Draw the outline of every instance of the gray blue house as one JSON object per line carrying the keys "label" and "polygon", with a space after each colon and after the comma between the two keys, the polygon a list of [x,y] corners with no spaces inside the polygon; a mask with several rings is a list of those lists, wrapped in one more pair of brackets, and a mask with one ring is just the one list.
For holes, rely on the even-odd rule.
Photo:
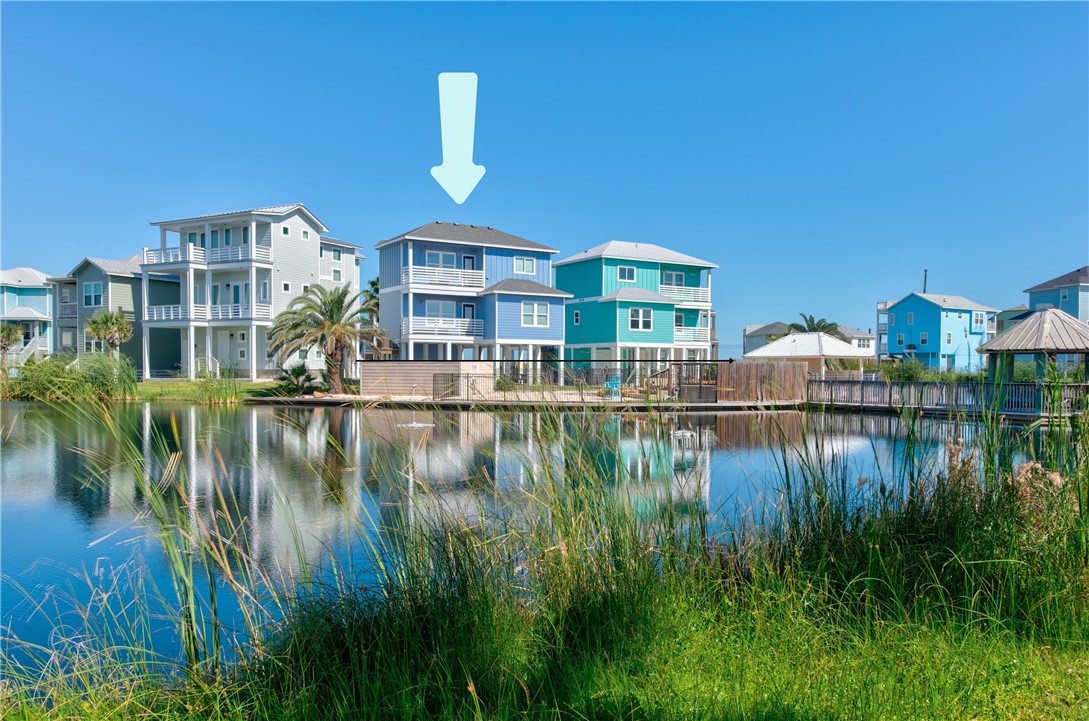
{"label": "gray blue house", "polygon": [[21,326],[23,330],[23,340],[21,346],[9,352],[11,363],[20,364],[32,355],[45,356],[53,351],[52,313],[53,309],[51,289],[45,274],[32,268],[22,267],[0,271],[0,291],[2,298],[0,305],[0,322]]}
{"label": "gray blue house", "polygon": [[996,309],[975,302],[963,297],[949,295],[913,293],[887,307],[888,355],[905,359],[914,359],[933,370],[979,370],[983,365],[976,349],[994,335]]}
{"label": "gray blue house", "polygon": [[1024,290],[1029,295],[1029,310],[1033,311],[1050,306],[1061,310],[1083,322],[1089,323],[1089,265],[1078,269]]}
{"label": "gray blue house", "polygon": [[404,360],[443,360],[464,359],[508,361],[559,359],[564,342],[563,303],[568,295],[551,286],[553,248],[488,227],[444,222],[433,222],[376,244],[380,266],[379,325],[388,333],[396,348],[397,357]]}

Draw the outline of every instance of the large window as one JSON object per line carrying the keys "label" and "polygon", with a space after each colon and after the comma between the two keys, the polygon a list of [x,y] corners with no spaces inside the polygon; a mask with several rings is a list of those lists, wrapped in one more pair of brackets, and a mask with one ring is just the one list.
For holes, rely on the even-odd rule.
{"label": "large window", "polygon": [[522,303],[522,326],[528,326],[547,327],[549,324],[549,308],[548,303],[531,302],[527,301]]}
{"label": "large window", "polygon": [[456,302],[452,300],[433,300],[425,300],[425,316],[428,318],[435,318],[454,319],[456,316]]}
{"label": "large window", "polygon": [[531,257],[514,257],[514,273],[519,274],[527,274],[531,275],[535,274],[535,258]]}
{"label": "large window", "polygon": [[447,268],[452,269],[456,267],[456,254],[452,252],[438,251],[432,251],[430,250],[425,252],[425,261],[426,267],[435,268]]}
{"label": "large window", "polygon": [[102,306],[103,286],[103,282],[88,282],[83,284],[83,305],[86,307]]}
{"label": "large window", "polygon": [[919,341],[921,346],[928,346],[928,332],[921,332],[919,337],[921,341]]}
{"label": "large window", "polygon": [[71,303],[71,290],[72,290],[70,286],[61,286],[60,291],[60,297],[61,303]]}
{"label": "large window", "polygon": [[685,275],[683,272],[673,271],[663,271],[662,276],[662,285],[683,287],[685,284]]}
{"label": "large window", "polygon": [[625,282],[634,282],[635,280],[636,268],[632,266],[618,266],[618,281]]}
{"label": "large window", "polygon": [[629,311],[629,326],[630,330],[648,331],[652,330],[652,308],[631,308]]}

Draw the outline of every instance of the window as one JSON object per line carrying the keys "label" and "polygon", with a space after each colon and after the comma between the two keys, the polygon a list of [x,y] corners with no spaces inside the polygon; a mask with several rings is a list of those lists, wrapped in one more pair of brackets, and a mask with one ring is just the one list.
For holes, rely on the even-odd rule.
{"label": "window", "polygon": [[219,230],[211,230],[211,248],[217,248],[218,246],[219,234]]}
{"label": "window", "polygon": [[267,302],[269,299],[269,281],[265,280],[261,282],[259,288],[259,301],[263,302]]}
{"label": "window", "polygon": [[648,331],[652,330],[652,309],[648,308],[631,308],[629,311],[629,328],[633,330]]}
{"label": "window", "polygon": [[961,311],[960,313],[959,310],[957,314],[957,318],[958,320],[962,319],[963,315]]}
{"label": "window", "polygon": [[188,243],[194,245],[196,244],[196,234],[195,232],[191,232],[187,234]]}
{"label": "window", "polygon": [[514,257],[514,273],[519,274],[535,274],[535,258],[531,257]]}
{"label": "window", "polygon": [[914,316],[913,312],[908,312],[907,315],[907,323],[909,326],[913,325],[914,317]]}
{"label": "window", "polygon": [[83,305],[87,307],[102,306],[103,285],[102,282],[88,282],[83,284]]}
{"label": "window", "polygon": [[332,258],[333,262],[341,262],[342,258],[342,251],[335,247],[332,251]]}
{"label": "window", "polygon": [[922,347],[928,345],[928,332],[921,332],[919,338],[919,342]]}
{"label": "window", "polygon": [[946,337],[946,344],[951,346],[952,342],[952,334],[951,332],[947,332]]}
{"label": "window", "polygon": [[625,282],[635,282],[635,267],[631,266],[618,266],[618,281]]}
{"label": "window", "polygon": [[230,246],[231,242],[231,229],[227,228],[223,230],[223,244],[226,248],[226,246]]}
{"label": "window", "polygon": [[244,331],[240,331],[239,334],[239,342],[246,342],[247,338],[246,332]]}
{"label": "window", "polygon": [[241,361],[246,359],[246,348],[242,347],[241,346],[238,350],[238,357]]}
{"label": "window", "polygon": [[452,319],[456,317],[456,302],[452,300],[432,300],[425,300],[425,315],[427,318],[448,319]]}
{"label": "window", "polygon": [[522,303],[522,326],[548,327],[549,322],[549,308],[547,303],[529,302],[527,301]]}
{"label": "window", "polygon": [[899,332],[896,336],[896,345],[902,347],[904,346],[904,334]]}
{"label": "window", "polygon": [[973,313],[973,325],[980,326],[984,325],[984,312],[977,311]]}
{"label": "window", "polygon": [[950,315],[949,311],[945,311],[944,316],[947,320],[950,316]]}
{"label": "window", "polygon": [[685,284],[685,275],[683,272],[673,271],[664,271],[662,274],[662,285],[683,287]]}
{"label": "window", "polygon": [[896,324],[895,317],[895,313],[889,313],[889,319],[888,323],[891,327],[892,326]]}
{"label": "window", "polygon": [[291,288],[290,284],[289,282],[285,282],[282,284],[282,288],[283,292],[290,292]]}
{"label": "window", "polygon": [[342,278],[342,272],[340,268],[335,268],[332,272],[332,278],[334,282],[341,282]]}
{"label": "window", "polygon": [[679,312],[675,313],[675,327],[684,327],[684,314]]}
{"label": "window", "polygon": [[308,292],[311,286],[307,284],[303,284],[305,285],[302,285],[302,293],[304,293],[304,294]]}
{"label": "window", "polygon": [[193,303],[198,305],[202,303],[202,287],[198,284],[194,284],[193,291]]}
{"label": "window", "polygon": [[302,232],[302,238],[304,239],[308,239],[309,237],[309,231],[304,229]]}
{"label": "window", "polygon": [[74,347],[75,342],[74,331],[69,329],[61,330],[61,346],[66,349]]}
{"label": "window", "polygon": [[581,313],[579,310],[575,310],[572,317],[574,325],[580,325],[580,319]]}
{"label": "window", "polygon": [[285,225],[286,226],[282,226],[282,235],[286,235],[285,236],[289,235],[289,227]]}
{"label": "window", "polygon": [[298,351],[298,356],[299,360],[303,361],[307,360],[308,353],[308,349],[304,348]]}
{"label": "window", "polygon": [[324,258],[324,246],[319,246],[319,258]]}
{"label": "window", "polygon": [[60,289],[60,297],[62,303],[71,303],[71,287],[67,286],[62,286]]}
{"label": "window", "polygon": [[232,304],[239,305],[241,301],[240,298],[241,286],[237,283],[230,287],[232,294]]}
{"label": "window", "polygon": [[1064,301],[1068,300],[1069,296],[1069,289],[1065,288],[1060,290],[1060,301]]}
{"label": "window", "polygon": [[211,293],[211,305],[218,305],[220,297],[220,284],[215,284],[210,287]]}
{"label": "window", "polygon": [[456,267],[456,254],[452,252],[438,251],[425,251],[425,261],[426,267],[437,268],[447,268],[452,269]]}
{"label": "window", "polygon": [[869,349],[871,346],[871,339],[859,339],[858,346],[861,349]]}
{"label": "window", "polygon": [[242,237],[241,241],[243,245],[248,244],[249,240],[249,228],[243,225],[242,230]]}

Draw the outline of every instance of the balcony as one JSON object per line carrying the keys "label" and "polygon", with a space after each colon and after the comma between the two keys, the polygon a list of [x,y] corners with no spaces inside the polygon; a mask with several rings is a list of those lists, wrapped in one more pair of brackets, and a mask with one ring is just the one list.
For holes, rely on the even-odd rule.
{"label": "balcony", "polygon": [[226,320],[245,319],[270,320],[272,316],[270,304],[254,304],[251,317],[251,306],[247,304],[213,305],[208,306],[210,312],[209,316],[210,320]]}
{"label": "balcony", "polygon": [[[201,304],[192,306],[170,305],[147,306],[146,321],[185,321],[192,320],[196,321],[219,320],[249,320],[251,316],[251,306],[247,304],[217,305],[205,305]],[[254,306],[252,318],[258,320],[270,320],[272,316],[271,305],[258,303]]]}
{"label": "balcony", "polygon": [[402,269],[402,285],[416,284],[462,288],[481,289],[485,288],[485,276],[483,271],[419,266],[409,266]]}
{"label": "balcony", "polygon": [[466,336],[464,337],[483,336],[483,321],[478,319],[443,318],[431,317],[415,317],[410,319],[404,319],[402,323],[402,335]]}
{"label": "balcony", "polygon": [[676,326],[674,330],[674,343],[710,343],[710,328],[704,327],[688,327]]}
{"label": "balcony", "polygon": [[710,303],[710,292],[709,288],[699,287],[668,285],[660,285],[659,292],[662,295],[679,301],[683,303]]}
{"label": "balcony", "polygon": [[77,305],[74,303],[64,303],[60,304],[58,317],[63,319],[68,318],[75,318],[77,315]]}
{"label": "balcony", "polygon": [[150,265],[193,263],[241,262],[252,260],[258,262],[272,263],[272,246],[248,244],[207,249],[188,244],[182,246],[162,249],[143,249],[143,264]]}

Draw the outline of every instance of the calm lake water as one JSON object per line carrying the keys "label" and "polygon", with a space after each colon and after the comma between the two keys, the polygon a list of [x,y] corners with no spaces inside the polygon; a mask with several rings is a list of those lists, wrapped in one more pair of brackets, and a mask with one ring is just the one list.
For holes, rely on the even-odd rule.
{"label": "calm lake water", "polygon": [[[117,410],[145,472],[155,478],[170,451],[186,466],[192,514],[211,518],[218,486],[246,531],[249,554],[265,565],[286,568],[348,557],[365,545],[361,535],[378,538],[391,518],[422,522],[441,513],[471,520],[500,494],[512,503],[544,462],[564,468],[559,445],[535,442],[542,419],[537,414],[267,407],[213,408],[146,404]],[[112,435],[102,422],[38,405],[0,405],[0,562],[0,618],[7,634],[41,645],[55,642],[56,617],[69,595],[85,602],[94,584],[107,585],[119,569],[139,567],[163,588],[169,588],[162,551],[143,513],[145,504]],[[803,414],[730,413],[649,416],[637,414],[569,415],[560,422],[590,428],[609,450],[603,461],[617,488],[649,508],[679,499],[701,503],[721,523],[778,496],[781,480],[780,438],[803,444]],[[818,416],[826,431],[819,454],[836,454],[859,478],[896,478],[904,441],[897,420],[887,416]],[[920,421],[920,435],[940,456],[943,439],[972,431],[933,421]],[[166,623],[159,642],[168,653],[176,642]]]}

